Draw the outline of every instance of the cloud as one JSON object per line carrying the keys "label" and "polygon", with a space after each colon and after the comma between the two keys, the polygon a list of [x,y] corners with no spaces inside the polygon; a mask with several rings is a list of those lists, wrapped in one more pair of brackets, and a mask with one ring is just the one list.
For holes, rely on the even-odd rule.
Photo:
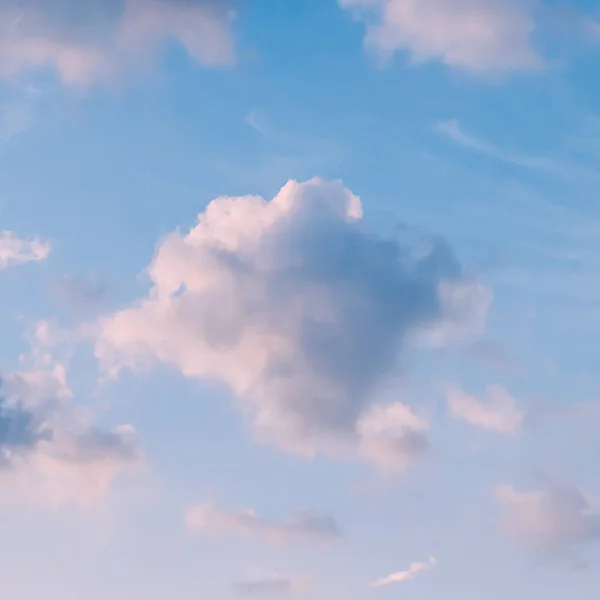
{"label": "cloud", "polygon": [[523,167],[538,170],[552,172],[564,168],[559,162],[549,158],[544,157],[540,157],[506,151],[484,140],[466,133],[461,127],[457,119],[453,119],[437,123],[433,130],[446,137],[460,146],[502,161]]}
{"label": "cloud", "polygon": [[515,0],[505,0],[501,2],[494,0],[338,0],[340,5],[367,21],[368,27],[365,42],[368,47],[373,47],[386,57],[400,50],[408,52],[413,63],[419,64],[433,60],[474,73],[523,71],[542,68],[544,62],[532,45],[532,36],[537,26],[527,8],[528,3]]}
{"label": "cloud", "polygon": [[[106,373],[118,374],[123,367],[140,368],[160,361],[178,369],[183,375],[225,383],[239,398],[239,406],[259,440],[274,443],[285,451],[311,457],[321,450],[330,453],[355,452],[364,436],[377,436],[378,441],[363,447],[371,457],[396,452],[404,466],[406,455],[400,456],[401,447],[411,455],[421,446],[422,425],[403,407],[373,408],[388,403],[382,400],[383,386],[396,373],[403,346],[421,334],[430,343],[440,344],[481,332],[490,298],[488,291],[466,274],[446,244],[438,242],[417,249],[375,235],[363,224],[361,201],[340,183],[314,179],[304,183],[288,182],[270,203],[256,196],[218,198],[210,204],[187,235],[176,231],[161,242],[148,271],[153,284],[149,294],[130,307],[98,321],[96,355]],[[393,420],[396,437],[375,422],[387,413]]]}
{"label": "cloud", "polygon": [[204,503],[190,507],[186,514],[186,522],[191,531],[216,535],[227,533],[245,537],[254,536],[263,538],[273,543],[285,543],[293,541],[304,540],[319,542],[327,542],[335,540],[342,535],[339,527],[333,518],[316,514],[309,510],[302,510],[295,512],[287,521],[269,521],[258,516],[254,510],[248,509],[237,511],[226,510],[211,503]]}
{"label": "cloud", "polygon": [[394,573],[384,578],[375,581],[371,583],[371,586],[378,587],[386,586],[395,583],[401,583],[412,579],[422,572],[432,569],[436,565],[437,561],[434,557],[430,557],[426,562],[418,562],[411,564],[407,570]]}
{"label": "cloud", "polygon": [[488,386],[485,393],[486,401],[482,402],[461,390],[458,386],[448,385],[445,391],[447,404],[451,414],[455,419],[462,420],[472,425],[486,430],[504,434],[515,434],[520,428],[524,419],[524,413],[518,409],[516,399],[509,394],[507,390],[500,386]]}
{"label": "cloud", "polygon": [[415,415],[408,406],[398,403],[386,405],[376,405],[358,422],[357,429],[360,439],[360,447],[362,455],[377,465],[383,470],[402,472],[411,464],[413,460],[426,454],[430,448],[426,433],[428,428],[427,422],[422,418]]}
{"label": "cloud", "polygon": [[113,430],[103,430],[94,425],[87,416],[72,403],[72,395],[66,384],[64,368],[56,364],[52,369],[11,372],[2,381],[0,409],[0,489],[3,503],[31,504],[56,507],[69,503],[87,509],[102,500],[113,480],[118,474],[142,463],[134,429],[124,425]]}
{"label": "cloud", "polygon": [[49,67],[54,69],[67,85],[86,85],[98,78],[110,77],[123,67],[133,65],[144,59],[172,40],[181,44],[192,58],[207,66],[221,66],[230,64],[236,59],[231,29],[231,6],[228,0],[28,0],[0,0],[0,75],[12,76],[24,71]]}
{"label": "cloud", "polygon": [[24,239],[17,236],[14,232],[8,231],[0,231],[0,270],[6,269],[9,266],[31,262],[37,262],[45,260],[50,255],[50,244],[37,238],[29,239]]}
{"label": "cloud", "polygon": [[[597,169],[593,165],[589,166],[581,162],[581,154],[577,155],[577,160],[563,160],[547,156],[541,156],[509,151],[464,131],[457,119],[438,122],[434,127],[434,131],[444,136],[459,146],[508,164],[565,179],[578,181],[582,180],[597,183],[600,179]],[[591,142],[584,137],[578,141],[583,144]]]}
{"label": "cloud", "polygon": [[26,452],[36,447],[39,442],[52,439],[52,431],[43,423],[36,423],[33,414],[19,406],[7,407],[5,399],[0,397],[0,467],[12,466],[14,455],[20,452]]}
{"label": "cloud", "polygon": [[244,122],[261,136],[268,139],[275,137],[268,122],[259,111],[253,110],[245,117]]}
{"label": "cloud", "polygon": [[549,483],[543,489],[534,491],[520,491],[509,485],[498,486],[495,491],[496,498],[505,508],[506,512],[504,525],[506,533],[528,546],[539,550],[562,553],[581,543],[600,540],[600,514],[593,512],[589,502],[580,491],[571,486]]}

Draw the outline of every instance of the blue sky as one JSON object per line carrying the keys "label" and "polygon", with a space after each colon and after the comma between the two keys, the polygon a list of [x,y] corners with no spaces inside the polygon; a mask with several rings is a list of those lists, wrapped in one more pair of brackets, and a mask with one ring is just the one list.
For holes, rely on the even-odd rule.
{"label": "blue sky", "polygon": [[596,206],[600,153],[600,105],[596,75],[600,62],[600,13],[596,2],[568,0],[313,0],[278,2],[263,0],[0,0],[0,371],[2,382],[0,409],[0,593],[12,600],[71,600],[270,597],[359,600],[369,597],[464,600],[596,598],[599,583],[600,489],[598,468],[600,285],[600,212]]}

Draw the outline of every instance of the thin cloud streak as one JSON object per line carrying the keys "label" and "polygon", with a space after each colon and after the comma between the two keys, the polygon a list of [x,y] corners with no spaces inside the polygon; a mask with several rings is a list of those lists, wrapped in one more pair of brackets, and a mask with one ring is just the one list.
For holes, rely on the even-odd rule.
{"label": "thin cloud streak", "polygon": [[456,118],[439,122],[433,126],[433,131],[447,138],[459,146],[508,164],[545,173],[550,175],[567,179],[582,178],[590,179],[597,182],[600,178],[600,172],[595,169],[584,167],[565,161],[543,156],[539,156],[507,151],[483,139],[465,132]]}
{"label": "thin cloud streak", "polygon": [[196,533],[205,533],[216,535],[228,533],[243,537],[253,536],[262,537],[273,543],[283,543],[300,540],[308,540],[325,542],[334,540],[342,536],[341,531],[335,520],[328,516],[319,515],[310,510],[303,510],[297,511],[288,519],[284,521],[275,521],[262,518],[252,509],[236,510],[228,510],[211,503],[202,503],[189,508],[186,514],[186,522],[190,530]]}
{"label": "thin cloud streak", "polygon": [[376,580],[370,584],[373,587],[381,587],[396,583],[402,583],[412,579],[421,573],[433,569],[437,563],[436,558],[432,556],[426,561],[412,563],[407,570],[397,572],[381,579]]}

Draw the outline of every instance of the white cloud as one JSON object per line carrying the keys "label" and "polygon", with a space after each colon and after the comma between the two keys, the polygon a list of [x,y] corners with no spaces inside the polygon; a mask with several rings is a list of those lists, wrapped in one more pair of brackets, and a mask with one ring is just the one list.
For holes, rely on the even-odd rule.
{"label": "white cloud", "polygon": [[445,389],[447,403],[453,417],[483,429],[505,434],[515,434],[521,426],[525,415],[518,408],[516,399],[506,390],[500,386],[487,386],[485,394],[486,398],[485,402],[481,402],[474,397],[464,392],[458,386],[450,385]]}
{"label": "white cloud", "polygon": [[0,404],[0,504],[12,503],[40,505],[53,508],[66,504],[89,508],[101,502],[117,475],[141,463],[134,429],[124,425],[111,431],[97,428],[87,414],[72,403],[72,394],[67,386],[64,368],[58,364],[49,369],[13,372],[5,376],[2,382]]}
{"label": "white cloud", "polygon": [[49,256],[50,248],[49,244],[37,238],[29,239],[24,239],[9,231],[2,231],[0,234],[0,270],[5,269],[12,265],[43,261]]}
{"label": "white cloud", "polygon": [[[176,367],[185,376],[224,382],[233,390],[258,439],[274,443],[288,452],[311,456],[318,452],[358,451],[362,439],[363,451],[369,458],[397,455],[402,447],[410,454],[418,447],[409,442],[411,429],[419,438],[423,429],[402,406],[374,409],[381,401],[381,389],[396,370],[406,338],[418,332],[445,331],[436,341],[442,343],[474,331],[468,315],[472,315],[480,328],[490,297],[466,275],[446,244],[436,243],[421,253],[370,232],[362,221],[362,202],[340,183],[314,179],[304,183],[290,182],[269,202],[255,196],[218,198],[210,204],[187,235],[175,232],[162,241],[148,270],[153,285],[148,296],[128,308],[99,321],[96,354],[106,372],[116,374],[124,367],[137,368],[159,361]],[[394,418],[394,428],[380,429],[374,422],[386,412]],[[453,289],[452,302],[447,302],[447,288]],[[399,457],[402,466],[408,454]]]}
{"label": "white cloud", "polygon": [[253,509],[247,509],[239,511],[226,510],[212,503],[202,503],[189,508],[186,514],[186,522],[191,531],[198,533],[205,533],[213,535],[219,535],[227,533],[245,537],[250,536],[262,537],[273,543],[283,543],[300,540],[310,540],[320,542],[333,541],[342,535],[336,521],[330,517],[318,515],[309,510],[296,511],[289,520],[283,521],[270,521],[259,517]]}
{"label": "white cloud", "polygon": [[589,502],[579,490],[566,485],[548,484],[544,489],[533,491],[520,491],[509,485],[498,486],[495,491],[496,499],[503,504],[506,510],[505,529],[507,533],[530,547],[546,551],[563,552],[580,543],[600,540],[600,514],[593,512]]}
{"label": "white cloud", "polygon": [[375,581],[371,583],[371,586],[378,587],[386,586],[395,583],[401,583],[412,579],[422,572],[432,569],[436,565],[437,561],[434,557],[430,557],[427,561],[414,563],[406,570],[394,573],[384,578]]}
{"label": "white cloud", "polygon": [[205,0],[32,0],[26,3],[16,0],[0,0],[0,75],[10,76],[26,70],[52,67],[66,84],[87,85],[97,78],[107,78],[123,67],[139,62],[171,40],[175,40],[183,46],[192,58],[205,65],[218,66],[233,63],[235,56],[231,28],[231,9],[229,1]]}
{"label": "white cloud", "polygon": [[488,72],[503,72],[536,69],[543,65],[543,61],[533,47],[531,39],[536,25],[527,8],[528,3],[515,0],[386,0],[339,0],[340,5],[351,10],[360,17],[364,17],[368,24],[366,45],[377,49],[384,55],[390,55],[397,51],[408,51],[413,62],[417,64],[432,60],[439,60],[449,66],[477,73]]}

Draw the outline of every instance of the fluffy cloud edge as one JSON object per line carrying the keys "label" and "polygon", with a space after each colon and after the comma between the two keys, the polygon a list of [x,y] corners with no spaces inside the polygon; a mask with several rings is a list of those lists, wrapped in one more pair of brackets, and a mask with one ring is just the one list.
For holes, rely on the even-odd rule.
{"label": "fluffy cloud edge", "polygon": [[50,243],[37,237],[29,238],[29,239],[21,237],[13,231],[0,231],[0,270],[4,270],[12,266],[21,265],[33,262],[41,262],[46,260],[50,254],[51,248]]}
{"label": "fluffy cloud edge", "polygon": [[444,389],[448,410],[454,419],[466,422],[472,426],[488,431],[506,435],[515,435],[520,429],[526,416],[518,407],[517,401],[504,387],[496,385],[489,385],[485,391],[485,400],[481,401],[474,396],[467,393],[456,384],[447,384]]}
{"label": "fluffy cloud edge", "polygon": [[500,484],[494,488],[494,497],[504,509],[503,531],[506,535],[534,551],[564,555],[581,544],[594,541],[600,541],[600,513],[594,511],[590,502],[579,489],[570,485],[548,481],[536,489],[519,489],[509,484]]}
{"label": "fluffy cloud edge", "polygon": [[478,335],[483,330],[491,296],[488,290],[466,274],[446,244],[437,241],[418,251],[372,233],[362,221],[362,201],[339,181],[329,182],[317,178],[304,182],[290,181],[269,201],[257,196],[221,197],[210,203],[187,234],[176,232],[162,240],[147,271],[151,280],[150,293],[119,312],[101,318],[93,329],[97,357],[105,374],[116,377],[122,368],[138,369],[162,362],[178,369],[184,376],[220,381],[231,389],[258,440],[271,443],[285,451],[310,457],[322,451],[331,456],[359,454],[387,470],[404,471],[412,459],[427,452],[426,421],[401,402],[385,402],[379,390],[396,369],[404,345],[414,336],[435,347]]}
{"label": "fluffy cloud edge", "polygon": [[94,423],[92,414],[73,403],[73,393],[67,386],[65,368],[58,363],[50,367],[11,372],[4,376],[1,389],[2,399],[0,406],[0,455],[2,459],[0,474],[1,505],[19,505],[53,509],[68,505],[83,510],[93,510],[102,505],[116,478],[126,472],[142,468],[145,462],[135,429],[127,424],[111,429],[98,428]]}
{"label": "fluffy cloud edge", "polygon": [[338,0],[341,7],[350,10],[355,16],[367,23],[365,45],[376,50],[386,58],[399,51],[406,51],[415,65],[431,61],[439,61],[452,68],[457,68],[477,75],[538,70],[544,67],[545,61],[533,46],[533,34],[536,28],[536,23],[532,15],[523,4],[516,1],[496,2],[488,0]]}
{"label": "fluffy cloud edge", "polygon": [[125,68],[142,64],[170,40],[178,42],[196,62],[209,67],[221,67],[233,65],[237,61],[231,25],[233,13],[227,2],[218,3],[211,0],[123,0],[122,10],[114,14],[114,6],[104,6],[102,0],[98,0],[96,9],[88,7],[88,21],[80,22],[73,15],[78,13],[70,8],[57,18],[50,2],[33,2],[25,9],[21,3],[5,0],[0,5],[0,16],[5,24],[0,33],[0,55],[3,59],[0,76],[9,77],[28,71],[52,68],[67,86],[87,86],[99,80],[112,79]]}

